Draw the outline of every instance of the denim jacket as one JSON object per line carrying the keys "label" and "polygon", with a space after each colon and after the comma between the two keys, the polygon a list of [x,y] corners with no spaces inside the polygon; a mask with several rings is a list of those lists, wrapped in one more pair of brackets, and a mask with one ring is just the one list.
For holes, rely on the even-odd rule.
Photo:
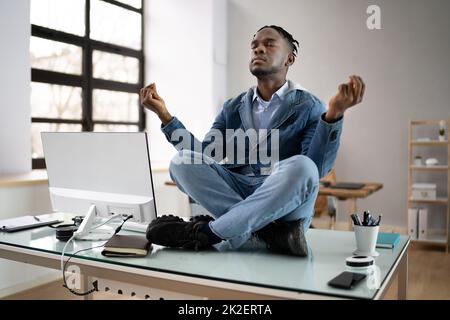
{"label": "denim jacket", "polygon": [[[343,123],[343,117],[332,123],[328,123],[324,119],[326,108],[323,102],[300,86],[289,81],[289,88],[282,103],[275,112],[268,130],[273,129],[279,129],[279,150],[271,150],[269,145],[269,150],[279,152],[279,161],[295,155],[304,155],[313,160],[317,167],[321,178],[329,172],[334,164],[339,146]],[[226,139],[226,129],[243,130],[254,129],[252,115],[252,107],[253,87],[235,98],[226,101],[221,111],[216,117],[210,130],[202,142],[198,141],[184,126],[179,119],[175,117],[161,129],[169,142],[173,144],[177,149],[204,150],[212,147],[223,150],[219,157],[214,159],[233,172],[241,172],[245,169],[252,171],[255,175],[259,175],[263,166],[260,162],[254,163],[248,159],[248,152],[251,146],[245,146],[245,159],[240,162],[227,159],[227,149],[231,144],[235,143],[235,139]],[[177,130],[189,135],[191,139],[191,144],[180,143],[179,135],[171,135]],[[217,132],[221,132],[224,139],[219,139],[215,136]]]}

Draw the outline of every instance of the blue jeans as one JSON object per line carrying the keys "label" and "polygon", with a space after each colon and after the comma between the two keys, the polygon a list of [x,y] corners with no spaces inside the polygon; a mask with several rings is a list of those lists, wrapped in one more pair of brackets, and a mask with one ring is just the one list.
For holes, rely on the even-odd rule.
{"label": "blue jeans", "polygon": [[319,178],[317,166],[310,158],[300,155],[290,157],[275,164],[270,176],[247,176],[235,173],[225,168],[209,157],[189,150],[181,150],[173,158],[170,165],[170,175],[181,191],[185,193],[211,213],[216,219],[210,223],[211,230],[222,239],[227,240],[232,248],[238,248],[252,237],[252,233],[262,228],[271,222],[280,219],[287,221],[304,220],[305,233],[309,228],[319,188]]}

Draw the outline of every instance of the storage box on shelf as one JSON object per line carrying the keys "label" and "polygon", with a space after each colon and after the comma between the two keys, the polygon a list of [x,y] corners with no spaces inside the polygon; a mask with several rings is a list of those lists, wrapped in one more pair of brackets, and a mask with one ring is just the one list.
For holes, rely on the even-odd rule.
{"label": "storage box on shelf", "polygon": [[[450,208],[449,203],[450,181],[450,172],[449,168],[450,158],[450,143],[448,138],[448,134],[450,119],[446,121],[442,120],[434,121],[410,121],[409,128],[409,142],[408,146],[409,150],[408,199],[407,203],[408,211],[408,229],[412,240],[419,242],[438,244],[444,245],[448,254],[450,242],[449,228],[450,224]],[[424,161],[422,157],[416,154],[417,147],[426,148],[429,150],[438,150],[435,148],[446,148],[446,160],[442,163],[430,158],[428,162]],[[429,229],[428,223],[436,212],[436,206],[443,206],[445,209],[445,223],[441,226],[439,230]],[[423,182],[414,180],[419,172],[423,174],[429,172],[428,180],[432,180],[437,175],[442,174],[446,176],[446,192],[438,188],[437,184],[432,181]],[[435,133],[428,138],[414,138],[414,129],[420,126],[427,126],[432,128]]]}
{"label": "storage box on shelf", "polygon": [[412,199],[417,200],[436,200],[436,187],[437,187],[435,183],[413,183],[412,186]]}

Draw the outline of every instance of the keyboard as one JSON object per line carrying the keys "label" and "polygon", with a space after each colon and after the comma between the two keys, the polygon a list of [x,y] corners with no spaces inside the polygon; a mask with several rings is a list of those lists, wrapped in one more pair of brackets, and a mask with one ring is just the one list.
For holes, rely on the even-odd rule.
{"label": "keyboard", "polygon": [[123,230],[133,231],[137,232],[146,233],[148,223],[142,223],[131,221],[126,221],[123,226],[122,229]]}

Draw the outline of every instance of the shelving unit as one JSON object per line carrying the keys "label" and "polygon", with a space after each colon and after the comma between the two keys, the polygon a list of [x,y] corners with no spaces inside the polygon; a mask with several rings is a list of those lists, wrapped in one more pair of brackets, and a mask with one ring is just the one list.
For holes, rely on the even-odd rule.
{"label": "shelving unit", "polygon": [[[426,232],[428,233],[427,239],[415,239],[414,242],[428,243],[445,246],[446,252],[449,253],[450,237],[449,231],[450,223],[450,205],[449,201],[450,185],[450,152],[449,129],[450,119],[445,121],[445,127],[447,140],[443,141],[435,140],[424,141],[420,140],[413,140],[413,129],[419,126],[429,126],[433,127],[438,131],[440,120],[430,121],[410,121],[409,125],[408,154],[409,152],[408,179],[408,188],[407,209],[414,208],[422,205],[444,206],[446,215],[445,218],[445,223],[439,233]],[[434,200],[425,200],[413,199],[412,194],[412,184],[418,181],[414,181],[414,175],[416,172],[440,174],[446,175],[447,189],[447,194],[444,196],[438,197]],[[446,148],[447,152],[447,163],[433,166],[421,165],[415,165],[413,155],[415,147]],[[428,215],[430,218],[433,214],[433,210],[428,210]]]}
{"label": "shelving unit", "polygon": [[437,196],[436,200],[421,200],[410,198],[409,200],[410,204],[411,202],[422,203],[433,203],[442,204],[446,205],[448,202],[448,198],[438,197]]}
{"label": "shelving unit", "polygon": [[433,166],[426,166],[422,165],[422,166],[411,165],[410,168],[414,170],[431,171],[442,171],[440,170],[446,171],[448,170],[448,166],[437,165]]}

